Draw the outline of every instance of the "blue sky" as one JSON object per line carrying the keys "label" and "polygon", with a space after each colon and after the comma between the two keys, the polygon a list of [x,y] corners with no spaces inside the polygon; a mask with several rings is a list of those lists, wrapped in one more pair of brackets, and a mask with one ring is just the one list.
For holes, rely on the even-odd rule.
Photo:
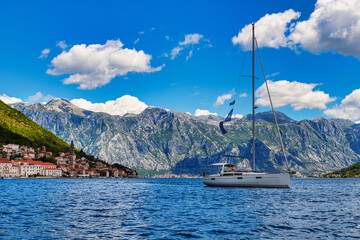
{"label": "blue sky", "polygon": [[[332,4],[320,1],[250,1],[197,1],[61,1],[56,2],[42,1],[9,1],[0,5],[1,52],[0,59],[0,79],[2,86],[2,94],[28,101],[44,101],[48,98],[30,98],[40,91],[42,95],[70,99],[85,99],[93,103],[103,103],[130,94],[148,105],[194,114],[197,108],[224,116],[229,111],[228,100],[218,106],[214,105],[218,97],[230,94],[233,99],[243,93],[251,94],[250,79],[238,78],[245,60],[243,74],[251,74],[251,53],[245,50],[244,45],[232,41],[233,37],[243,40],[247,34],[238,36],[239,32],[252,21],[261,29],[257,36],[266,73],[273,82],[278,110],[295,119],[313,118],[317,116],[350,118],[355,121],[360,120],[360,115],[356,113],[360,104],[360,86],[358,78],[360,74],[360,52],[356,38],[360,24],[360,4],[339,0]],[[103,60],[98,60],[99,65],[92,65],[90,60],[78,61],[73,53],[82,44],[87,52],[91,46],[118,52],[114,73],[104,75],[103,71],[114,70],[113,66],[98,71],[93,68],[101,68]],[[238,98],[236,113],[244,115],[251,112],[249,96]],[[280,34],[271,35],[271,29],[281,30],[281,26],[274,26],[278,19],[285,22],[284,38],[268,46]],[[79,89],[79,83],[65,84],[69,78],[68,83],[79,81],[81,76],[86,89]],[[172,60],[171,53],[177,47],[183,49]],[[281,79],[285,85],[283,92],[277,91]],[[301,91],[309,98],[298,101]],[[39,57],[44,49],[50,50],[47,56]],[[118,46],[107,48],[107,40]],[[259,111],[270,110],[264,105],[260,105]],[[348,5],[346,10],[339,10],[343,4]],[[68,46],[55,46],[61,41]],[[258,88],[264,83],[260,80],[256,83]],[[55,64],[51,61],[57,57],[59,61]],[[104,84],[104,76],[110,79]],[[139,61],[135,66],[127,65]],[[325,17],[330,20],[324,25]],[[267,14],[271,16],[260,21]],[[309,84],[319,84],[311,88]],[[93,56],[101,58],[102,54]],[[151,55],[151,60],[145,61]]]}

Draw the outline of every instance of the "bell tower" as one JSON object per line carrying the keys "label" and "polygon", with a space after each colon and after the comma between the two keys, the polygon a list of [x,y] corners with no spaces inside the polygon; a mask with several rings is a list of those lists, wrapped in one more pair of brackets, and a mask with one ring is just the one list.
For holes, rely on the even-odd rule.
{"label": "bell tower", "polygon": [[75,151],[74,145],[73,141],[71,141],[70,148],[69,163],[70,165],[74,167],[75,163],[76,156]]}

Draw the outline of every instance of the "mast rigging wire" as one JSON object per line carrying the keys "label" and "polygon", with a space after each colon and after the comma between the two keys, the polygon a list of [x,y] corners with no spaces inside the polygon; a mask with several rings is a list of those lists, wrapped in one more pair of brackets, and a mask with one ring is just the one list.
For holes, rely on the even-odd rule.
{"label": "mast rigging wire", "polygon": [[274,117],[275,122],[276,124],[277,130],[279,137],[281,145],[281,151],[283,152],[286,162],[286,166],[289,173],[290,173],[290,170],[287,158],[281,135],[277,120],[273,105],[270,93],[268,86],[266,77],[263,65],[261,59],[259,50],[258,45],[256,38],[255,37],[255,41],[258,54],[264,78],[264,80],[266,87],[270,102],[270,103]]}

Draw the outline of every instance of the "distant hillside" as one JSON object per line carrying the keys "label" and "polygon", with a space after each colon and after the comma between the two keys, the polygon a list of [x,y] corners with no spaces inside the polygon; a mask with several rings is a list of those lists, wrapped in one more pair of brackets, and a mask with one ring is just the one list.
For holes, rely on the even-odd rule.
{"label": "distant hillside", "polygon": [[[122,116],[111,115],[104,113],[87,111],[77,107],[67,100],[56,99],[46,104],[37,104],[17,103],[11,105],[25,114],[37,123],[67,141],[74,140],[75,146],[110,163],[119,163],[143,172],[164,172],[198,174],[200,169],[204,169],[209,164],[224,160],[222,154],[231,154],[250,157],[251,145],[251,115],[224,124],[228,131],[226,135],[221,134],[218,124],[223,118],[215,116],[205,116],[197,117],[184,113],[157,108],[149,107],[139,114],[129,114]],[[279,125],[290,165],[292,169],[306,175],[313,174],[319,174],[344,168],[360,161],[360,126],[348,120],[317,118],[313,120],[294,120],[280,112],[276,112]],[[257,170],[271,172],[278,172],[284,169],[285,162],[283,155],[280,151],[280,147],[272,112],[264,112],[255,114],[256,126],[256,164]]]}
{"label": "distant hillside", "polygon": [[6,104],[0,100],[0,143],[6,144],[11,143],[30,146],[36,148],[40,146],[46,146],[48,150],[54,153],[61,151],[68,151],[69,145],[64,141],[56,136],[51,132],[40,126],[33,121],[24,114],[19,111],[14,109]]}
{"label": "distant hillside", "polygon": [[356,164],[350,166],[346,168],[326,174],[325,174],[320,177],[325,178],[360,178],[360,163],[356,163]]}

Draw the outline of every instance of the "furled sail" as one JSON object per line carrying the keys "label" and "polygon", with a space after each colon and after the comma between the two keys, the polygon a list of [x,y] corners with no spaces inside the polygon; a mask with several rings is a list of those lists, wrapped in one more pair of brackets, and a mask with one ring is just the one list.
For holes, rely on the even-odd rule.
{"label": "furled sail", "polygon": [[223,127],[224,122],[228,122],[231,121],[232,113],[233,113],[233,109],[231,109],[231,110],[226,117],[225,120],[220,122],[219,125],[220,129],[222,133],[222,134],[226,134],[227,132],[224,127],[224,125]]}
{"label": "furled sail", "polygon": [[227,132],[224,127],[223,125],[224,121],[221,121],[219,124],[220,129],[222,133],[222,134],[226,134]]}

